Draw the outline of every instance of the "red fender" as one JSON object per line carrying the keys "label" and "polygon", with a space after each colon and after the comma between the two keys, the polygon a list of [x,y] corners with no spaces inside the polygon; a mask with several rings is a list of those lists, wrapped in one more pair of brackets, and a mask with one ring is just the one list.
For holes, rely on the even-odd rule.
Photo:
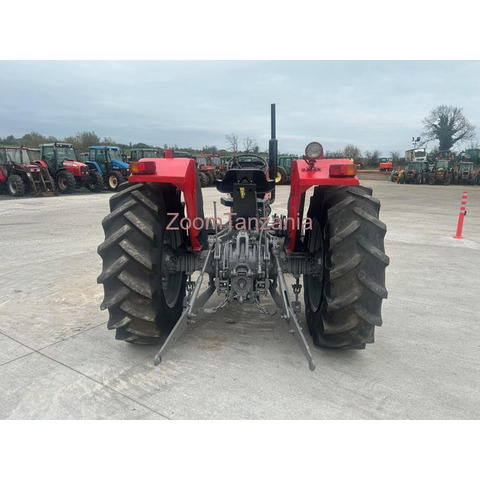
{"label": "red fender", "polygon": [[7,178],[3,171],[1,167],[0,168],[0,182],[4,182],[8,179]]}
{"label": "red fender", "polygon": [[200,251],[202,247],[198,239],[199,231],[193,225],[194,221],[198,216],[197,199],[196,165],[194,159],[184,158],[148,158],[139,160],[139,163],[148,162],[155,162],[156,168],[154,174],[139,174],[135,175],[131,174],[128,181],[132,183],[165,183],[172,184],[183,192],[187,211],[186,216],[190,221],[190,226],[189,231],[191,244],[194,251]]}
{"label": "red fender", "polygon": [[359,185],[359,181],[357,177],[330,177],[330,166],[339,164],[343,165],[352,163],[350,159],[322,159],[315,161],[315,169],[310,169],[308,164],[302,159],[296,160],[292,162],[290,193],[288,205],[288,219],[293,219],[293,221],[287,221],[288,233],[288,241],[286,249],[289,253],[293,252],[295,247],[295,242],[298,226],[301,225],[302,219],[297,220],[301,206],[302,196],[311,186],[342,186]]}
{"label": "red fender", "polygon": [[36,163],[47,169],[48,169],[48,167],[47,163],[43,160],[38,160],[40,161],[34,162]]}

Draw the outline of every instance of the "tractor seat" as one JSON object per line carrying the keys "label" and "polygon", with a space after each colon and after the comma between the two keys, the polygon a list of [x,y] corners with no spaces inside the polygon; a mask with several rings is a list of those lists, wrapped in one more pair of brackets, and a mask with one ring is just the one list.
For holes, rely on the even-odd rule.
{"label": "tractor seat", "polygon": [[268,180],[266,177],[265,172],[259,169],[232,169],[227,171],[223,180],[217,180],[216,187],[219,192],[233,194],[235,184],[243,183],[250,184],[252,183],[256,185],[256,194],[264,194],[273,191],[275,184],[274,180]]}

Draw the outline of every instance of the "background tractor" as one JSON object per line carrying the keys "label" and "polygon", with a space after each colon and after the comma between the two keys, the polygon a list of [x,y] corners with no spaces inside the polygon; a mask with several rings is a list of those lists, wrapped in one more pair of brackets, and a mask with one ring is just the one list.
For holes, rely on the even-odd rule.
{"label": "background tractor", "polygon": [[53,180],[47,168],[37,163],[40,159],[39,150],[23,147],[0,147],[0,191],[6,191],[11,195],[16,197],[23,196],[26,192],[30,191],[38,196],[45,196],[58,194],[55,188]]}
{"label": "background tractor", "polygon": [[201,186],[210,186],[214,183],[217,176],[217,169],[214,163],[211,162],[211,157],[206,155],[199,155],[194,157],[197,164],[198,169],[200,173],[201,181]]}
{"label": "background tractor", "polygon": [[425,182],[431,185],[438,184],[443,184],[448,185],[454,182],[455,177],[454,166],[454,154],[450,151],[444,150],[446,151],[440,151],[436,157],[431,171],[426,174]]}
{"label": "background tractor", "polygon": [[160,155],[160,149],[156,148],[133,148],[131,149],[130,150],[130,155],[129,162],[132,161],[137,162],[142,158],[158,158]]}
{"label": "background tractor", "polygon": [[275,180],[275,184],[287,184],[290,182],[291,176],[292,162],[298,158],[298,156],[290,155],[279,155],[278,157],[277,172]]}
{"label": "background tractor", "polygon": [[[252,155],[245,162],[240,155],[221,181],[216,183],[222,205],[229,208],[226,225],[218,220],[214,203],[215,221],[205,220],[202,194],[194,160],[190,158],[173,158],[168,151],[165,158],[145,159],[130,164],[131,175],[120,191],[110,198],[110,212],[103,221],[105,241],[97,247],[104,266],[98,280],[104,287],[104,299],[100,308],[109,310],[108,328],[114,330],[117,339],[132,343],[162,345],[154,361],[157,366],[187,327],[188,323],[216,291],[223,299],[216,309],[229,303],[239,305],[248,303],[258,307],[259,315],[269,312],[260,304],[269,294],[313,370],[315,362],[298,318],[302,310],[300,295],[303,288],[306,325],[315,345],[320,347],[362,349],[374,340],[374,329],[382,324],[381,305],[387,294],[385,286],[385,269],[389,262],[384,250],[385,225],[379,218],[380,202],[372,196],[372,190],[359,185],[355,165],[348,159],[325,159],[321,145],[315,141],[306,146],[304,157],[293,162],[287,216],[266,214],[274,202],[278,147],[275,132],[275,106],[272,105],[271,137],[268,160]],[[293,276],[293,299],[287,285],[286,274]]]}
{"label": "background tractor", "polygon": [[458,159],[461,161],[470,161],[477,165],[480,165],[480,150],[479,148],[476,148],[472,149],[467,149],[458,154]]}
{"label": "background tractor", "polygon": [[89,146],[89,160],[85,162],[92,173],[98,172],[101,175],[103,182],[109,190],[116,191],[120,184],[128,180],[129,172],[129,164],[124,162],[123,161],[119,147],[113,146]]}
{"label": "background tractor", "polygon": [[428,162],[410,162],[405,166],[403,175],[398,179],[399,183],[410,183],[421,184],[425,183],[426,177],[429,171],[429,166]]}
{"label": "background tractor", "polygon": [[212,186],[218,176],[216,165],[211,161],[212,155],[207,154],[197,155],[192,154],[187,152],[179,151],[173,151],[173,158],[189,158],[194,160],[197,168],[200,185],[202,187]]}
{"label": "background tractor", "polygon": [[87,165],[77,161],[73,145],[66,143],[56,142],[54,143],[44,144],[40,145],[40,159],[39,164],[47,168],[55,181],[58,191],[63,194],[71,194],[76,188],[85,187],[93,192],[99,192],[103,190],[104,186],[103,179],[99,172],[95,171],[90,171]]}
{"label": "background tractor", "polygon": [[467,162],[463,161],[458,163],[459,164],[455,167],[454,178],[454,184],[464,184],[475,185],[477,182],[477,172],[475,166],[473,162]]}
{"label": "background tractor", "polygon": [[221,180],[223,180],[224,177],[228,168],[228,161],[225,160],[225,157],[221,157],[218,155],[211,154],[209,158],[209,164],[215,166],[215,175],[216,179]]}

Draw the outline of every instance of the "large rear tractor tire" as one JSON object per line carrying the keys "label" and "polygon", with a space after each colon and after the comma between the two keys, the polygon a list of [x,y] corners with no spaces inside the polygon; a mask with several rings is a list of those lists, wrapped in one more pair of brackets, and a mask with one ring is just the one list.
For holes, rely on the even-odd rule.
{"label": "large rear tractor tire", "polygon": [[380,202],[372,196],[372,190],[361,186],[343,187],[316,188],[308,213],[313,222],[313,230],[307,230],[306,243],[308,251],[318,262],[323,264],[323,271],[321,275],[304,275],[306,315],[308,327],[315,345],[323,347],[343,347],[359,349],[365,348],[365,343],[374,343],[374,328],[382,325],[381,312],[382,300],[388,297],[385,285],[385,269],[389,263],[389,258],[384,252],[384,238],[387,226],[379,220]]}
{"label": "large rear tractor tire", "polygon": [[56,176],[56,182],[59,193],[64,194],[70,194],[74,192],[76,186],[76,182],[75,178],[71,172],[65,170],[61,170]]}
{"label": "large rear tractor tire", "polygon": [[25,188],[26,190],[25,184],[21,177],[18,175],[13,174],[8,177],[7,182],[7,189],[9,194],[14,197],[20,197],[25,195]]}
{"label": "large rear tractor tire", "polygon": [[181,214],[182,208],[175,188],[167,185],[124,184],[119,187],[121,191],[110,198],[111,213],[105,217],[102,223],[105,233],[105,240],[97,249],[103,260],[103,271],[96,281],[103,284],[105,294],[101,309],[109,309],[108,329],[116,329],[116,339],[142,344],[162,343],[171,331],[181,314],[186,287],[186,277],[184,272],[165,273],[166,254],[173,254],[182,243],[184,238],[182,230],[165,230],[171,219],[166,213],[177,212]]}
{"label": "large rear tractor tire", "polygon": [[104,181],[102,175],[97,171],[94,170],[90,171],[90,179],[85,185],[88,190],[94,193],[99,193],[103,191],[105,186]]}
{"label": "large rear tractor tire", "polygon": [[123,176],[120,172],[116,171],[112,171],[108,176],[107,181],[107,186],[109,190],[114,191],[118,191],[118,189],[119,185],[123,183],[125,181]]}

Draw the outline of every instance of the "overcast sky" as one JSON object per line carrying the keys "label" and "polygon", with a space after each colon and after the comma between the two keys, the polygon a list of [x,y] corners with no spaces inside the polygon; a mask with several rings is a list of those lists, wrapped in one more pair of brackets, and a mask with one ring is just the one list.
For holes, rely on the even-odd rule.
{"label": "overcast sky", "polygon": [[308,141],[321,141],[327,151],[339,149],[351,142],[363,151],[378,149],[385,155],[411,148],[411,137],[421,135],[421,120],[435,107],[441,104],[462,107],[466,116],[478,129],[480,122],[480,61],[96,61],[1,61],[0,66],[0,137],[19,136],[32,131],[61,138],[83,131],[93,131],[102,137],[110,137],[119,143],[140,142],[161,146],[198,147],[215,144],[218,148],[227,148],[225,134],[236,133],[241,140],[246,137],[255,139],[263,151],[267,148],[270,131],[270,103],[277,104],[277,135],[280,151],[301,154]]}

